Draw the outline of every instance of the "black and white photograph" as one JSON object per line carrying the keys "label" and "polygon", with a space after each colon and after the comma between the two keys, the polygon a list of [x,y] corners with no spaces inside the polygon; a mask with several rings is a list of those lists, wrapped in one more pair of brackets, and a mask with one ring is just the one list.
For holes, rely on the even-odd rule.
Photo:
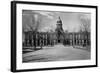
{"label": "black and white photograph", "polygon": [[51,3],[31,2],[27,2],[13,1],[12,3],[12,7],[11,14],[12,12],[11,19],[11,65],[12,72],[21,71],[29,71],[48,70],[61,69],[78,68],[93,67],[97,67],[97,6],[80,5],[64,4]]}
{"label": "black and white photograph", "polygon": [[26,10],[22,10],[22,41],[23,46],[22,49],[23,53],[22,57],[23,63],[38,62],[42,62],[57,61],[80,60],[86,60],[91,59],[91,24],[91,15],[90,13],[74,12],[62,12],[48,11],[44,11]]}

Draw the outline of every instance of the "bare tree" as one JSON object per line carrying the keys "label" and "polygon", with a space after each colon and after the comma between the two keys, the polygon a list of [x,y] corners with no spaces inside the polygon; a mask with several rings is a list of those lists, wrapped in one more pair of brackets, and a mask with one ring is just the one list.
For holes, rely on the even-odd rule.
{"label": "bare tree", "polygon": [[91,19],[91,18],[90,14],[83,14],[79,16],[80,24],[80,32],[90,32]]}
{"label": "bare tree", "polygon": [[[34,41],[36,41],[36,35],[39,29],[41,23],[39,22],[41,22],[41,18],[37,18],[39,19],[36,19],[35,24],[36,25],[34,29],[34,26],[31,26],[34,25],[34,19],[32,19],[32,24],[33,25],[29,25],[29,26],[34,35]],[[38,39],[40,39],[41,41],[41,43],[40,46],[42,50],[43,43],[42,41],[43,41],[43,37],[40,35],[38,35]],[[36,42],[34,45],[36,49]]]}
{"label": "bare tree", "polygon": [[80,32],[90,32],[90,26],[91,22],[90,19],[86,18],[81,18],[80,21],[81,21]]}
{"label": "bare tree", "polygon": [[[25,31],[28,27],[28,31],[32,31],[30,32],[30,36],[34,36],[33,37],[32,39],[36,42],[37,41],[36,38],[36,34],[37,34],[39,29],[41,26],[41,21],[42,19],[38,17],[35,18],[32,14],[31,20],[31,24],[27,24],[27,28],[23,27],[23,31],[22,29],[23,33],[25,33]],[[43,40],[42,36],[39,35],[38,38],[40,38],[40,40]],[[36,43],[34,43],[34,47],[36,48]],[[43,43],[42,41],[40,46],[41,46],[42,49],[42,45]],[[30,39],[31,39],[31,38],[30,37]]]}
{"label": "bare tree", "polygon": [[[39,30],[41,19],[40,18],[36,18],[36,21],[32,15],[32,24],[31,25],[27,25],[29,26],[31,31],[36,32]],[[34,20],[35,20],[35,21],[34,22]]]}

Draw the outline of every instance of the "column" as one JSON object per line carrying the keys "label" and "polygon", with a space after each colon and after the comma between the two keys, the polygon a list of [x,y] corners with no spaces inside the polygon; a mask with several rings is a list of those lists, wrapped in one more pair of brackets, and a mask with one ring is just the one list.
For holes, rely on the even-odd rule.
{"label": "column", "polygon": [[82,39],[82,45],[84,45],[84,39]]}
{"label": "column", "polygon": [[77,45],[77,33],[75,36],[75,45]]}
{"label": "column", "polygon": [[41,39],[39,37],[39,46],[41,46]]}
{"label": "column", "polygon": [[32,47],[34,43],[33,39],[32,38]]}
{"label": "column", "polygon": [[74,42],[74,38],[75,36],[73,32],[72,39],[72,41],[73,47],[75,43]]}
{"label": "column", "polygon": [[44,33],[43,35],[43,47],[44,45]]}
{"label": "column", "polygon": [[35,43],[37,47],[37,34],[35,36],[36,38]]}
{"label": "column", "polygon": [[76,40],[76,46],[77,44],[77,38]]}

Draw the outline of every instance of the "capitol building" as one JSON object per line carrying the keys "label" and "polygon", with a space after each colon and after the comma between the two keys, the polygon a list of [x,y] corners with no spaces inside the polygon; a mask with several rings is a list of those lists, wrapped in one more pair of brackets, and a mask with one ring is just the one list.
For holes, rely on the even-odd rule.
{"label": "capitol building", "polygon": [[65,45],[65,46],[69,45],[67,46],[75,46],[76,45],[85,47],[83,46],[89,46],[91,44],[90,37],[90,32],[64,32],[63,28],[62,25],[63,27],[62,21],[60,17],[58,17],[58,19],[55,25],[56,25],[56,27],[55,31],[49,32],[40,32],[28,31],[24,32],[25,36],[25,38],[23,44],[23,48],[28,47],[36,47],[34,48],[39,47],[43,46],[41,47],[46,46],[52,46],[60,43],[61,44]]}

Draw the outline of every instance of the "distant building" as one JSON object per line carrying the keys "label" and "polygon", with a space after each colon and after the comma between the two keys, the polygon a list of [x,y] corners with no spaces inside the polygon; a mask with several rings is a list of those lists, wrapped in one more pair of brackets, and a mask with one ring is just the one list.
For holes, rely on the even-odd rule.
{"label": "distant building", "polygon": [[63,42],[63,41],[65,37],[64,36],[64,32],[62,26],[62,19],[61,21],[60,16],[58,20],[57,21],[57,25],[56,23],[57,27],[55,30],[57,38],[57,42],[59,43]]}
{"label": "distant building", "polygon": [[71,32],[73,33],[64,32],[63,28],[62,27],[62,19],[61,21],[60,16],[58,20],[57,21],[57,25],[56,23],[57,26],[55,30],[55,32],[38,32],[28,31],[24,33],[25,35],[25,41],[23,43],[23,47],[30,47],[34,46],[32,47],[42,46],[40,45],[45,46],[52,46],[56,44],[61,43],[65,45],[77,45],[86,46],[91,44],[90,41],[91,43],[90,38],[90,32],[84,33],[86,32]]}

